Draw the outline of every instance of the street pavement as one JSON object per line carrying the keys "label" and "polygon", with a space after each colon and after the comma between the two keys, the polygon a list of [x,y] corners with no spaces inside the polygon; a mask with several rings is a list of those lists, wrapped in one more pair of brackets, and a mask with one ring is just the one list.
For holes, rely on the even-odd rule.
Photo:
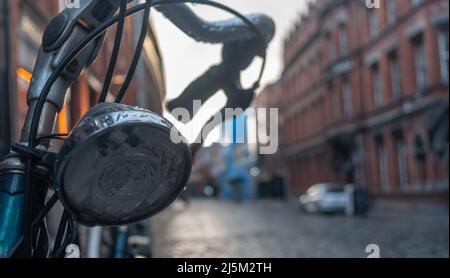
{"label": "street pavement", "polygon": [[381,257],[449,257],[449,217],[448,204],[411,204],[377,203],[366,218],[348,217],[341,215],[311,215],[302,213],[296,204],[278,201],[254,201],[238,203],[224,201],[195,199],[187,205],[178,201],[168,209],[151,220],[153,236],[152,245],[153,256],[167,258],[208,258],[212,257],[227,258],[276,258],[280,257],[309,258],[362,258],[367,257],[366,248],[371,244],[377,244]]}

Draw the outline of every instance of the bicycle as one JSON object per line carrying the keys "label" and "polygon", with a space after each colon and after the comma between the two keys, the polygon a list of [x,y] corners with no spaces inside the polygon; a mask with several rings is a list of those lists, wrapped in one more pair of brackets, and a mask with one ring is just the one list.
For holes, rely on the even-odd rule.
{"label": "bicycle", "polygon": [[[187,109],[191,115],[195,114],[191,103],[195,99],[205,101],[222,88],[228,97],[227,108],[248,108],[258,87],[265,68],[266,49],[275,32],[275,26],[271,18],[261,14],[245,16],[226,6],[209,0],[147,0],[143,3],[130,5],[131,0],[80,0],[80,7],[65,9],[51,21],[45,31],[34,70],[27,97],[29,107],[20,142],[11,146],[11,152],[0,163],[0,253],[0,257],[78,257],[77,252],[75,222],[89,226],[119,226],[137,222],[155,215],[172,203],[185,188],[191,171],[192,157],[201,146],[201,140],[190,145],[168,120],[148,110],[120,104],[134,75],[142,49],[151,8],[155,7],[185,33],[197,41],[223,44],[222,63],[212,67],[204,74],[189,85],[179,98],[169,102],[167,106],[169,110],[179,107]],[[90,109],[74,127],[69,134],[53,134],[54,122],[63,105],[66,92],[70,86],[95,59],[104,39],[105,31],[113,25],[117,25],[113,51],[98,104]],[[116,64],[126,17],[144,11],[142,28],[128,73],[114,103],[105,102]],[[226,21],[206,22],[199,18],[185,3],[208,5],[223,10],[237,17]],[[258,79],[250,89],[241,88],[240,74],[258,55],[263,61]],[[55,240],[50,244],[46,223],[47,214],[58,201],[62,203],[64,208]],[[50,152],[49,148],[54,140],[63,140],[63,147],[57,152]],[[199,136],[203,137],[211,131],[210,127],[204,126]],[[175,135],[183,139],[176,143],[170,138]],[[46,197],[50,189],[56,191],[50,198]]]}

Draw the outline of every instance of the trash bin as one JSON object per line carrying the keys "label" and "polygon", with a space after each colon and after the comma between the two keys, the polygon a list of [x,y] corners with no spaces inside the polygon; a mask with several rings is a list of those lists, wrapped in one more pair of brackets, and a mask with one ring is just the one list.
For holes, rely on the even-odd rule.
{"label": "trash bin", "polygon": [[347,216],[363,216],[367,214],[369,205],[368,204],[368,191],[366,187],[359,185],[349,184],[345,186],[345,191],[348,197],[348,200],[345,212]]}
{"label": "trash bin", "polygon": [[364,186],[359,185],[354,187],[354,207],[355,213],[353,214],[360,216],[364,216],[368,213],[369,203],[369,196],[367,188]]}

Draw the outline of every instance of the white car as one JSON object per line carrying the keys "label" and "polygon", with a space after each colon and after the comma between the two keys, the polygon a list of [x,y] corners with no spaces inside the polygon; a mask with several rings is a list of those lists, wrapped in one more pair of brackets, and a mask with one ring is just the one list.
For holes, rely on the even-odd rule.
{"label": "white car", "polygon": [[321,184],[316,184],[310,187],[305,193],[300,196],[299,201],[302,209],[309,213],[330,213],[345,212],[348,205],[350,201],[349,199],[349,195],[346,191],[344,185],[329,183],[319,183]]}

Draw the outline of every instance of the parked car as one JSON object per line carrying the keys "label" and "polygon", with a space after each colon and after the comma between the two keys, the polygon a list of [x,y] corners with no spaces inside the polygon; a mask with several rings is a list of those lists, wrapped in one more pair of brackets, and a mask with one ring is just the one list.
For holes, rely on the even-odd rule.
{"label": "parked car", "polygon": [[316,184],[308,188],[306,192],[300,196],[299,201],[301,208],[305,211],[309,213],[341,213],[345,212],[348,205],[350,201],[349,198],[349,194],[346,192],[345,185],[340,184],[328,183],[319,183],[321,184]]}

